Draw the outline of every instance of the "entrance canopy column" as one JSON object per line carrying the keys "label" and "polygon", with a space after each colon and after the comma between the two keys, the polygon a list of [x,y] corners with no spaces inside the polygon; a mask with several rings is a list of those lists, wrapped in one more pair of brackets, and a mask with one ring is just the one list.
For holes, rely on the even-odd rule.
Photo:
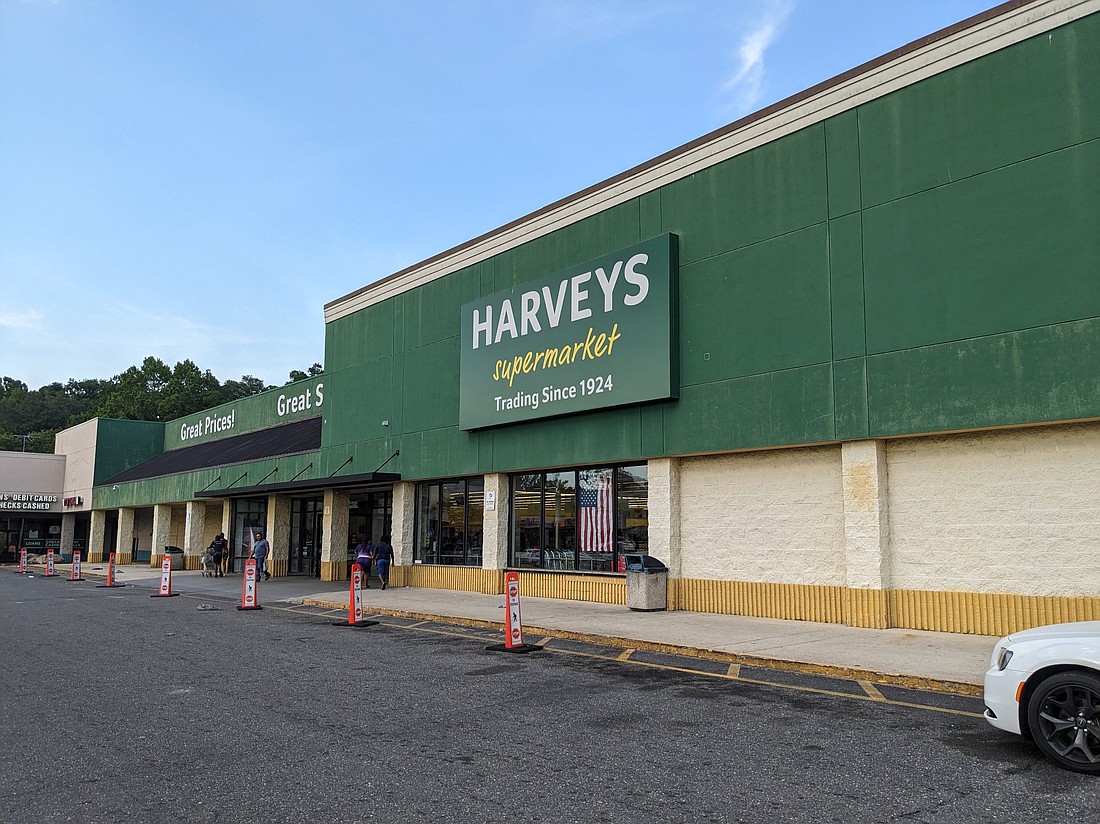
{"label": "entrance canopy column", "polygon": [[394,564],[402,566],[409,566],[413,563],[415,499],[416,484],[411,482],[398,482],[393,484],[393,499],[390,543],[394,551]]}
{"label": "entrance canopy column", "polygon": [[289,496],[283,495],[271,495],[268,500],[267,513],[267,536],[271,548],[268,563],[268,570],[272,576],[285,576],[289,574],[289,557],[291,522],[291,500]]}
{"label": "entrance canopy column", "polygon": [[156,504],[153,513],[152,544],[150,555],[150,567],[158,567],[164,558],[164,546],[168,544],[170,540],[172,521],[172,507],[168,504]]}
{"label": "entrance canopy column", "polygon": [[73,551],[75,531],[76,517],[74,513],[63,513],[61,521],[60,550],[60,555],[65,556],[71,556]]}
{"label": "entrance canopy column", "polygon": [[324,503],[320,567],[321,579],[325,581],[335,581],[346,580],[348,576],[347,550],[349,517],[349,494],[340,490],[326,489],[324,493]]}
{"label": "entrance canopy column", "polygon": [[104,559],[104,547],[106,527],[106,510],[93,510],[91,514],[87,547],[88,561],[94,563],[102,563]]}
{"label": "entrance canopy column", "polygon": [[116,540],[116,563],[121,564],[131,564],[133,560],[133,552],[135,532],[135,510],[131,508],[120,508],[118,512],[118,526]]}
{"label": "entrance canopy column", "polygon": [[201,569],[201,562],[200,557],[206,546],[205,536],[206,528],[206,501],[191,501],[186,504],[184,551],[184,569]]}
{"label": "entrance canopy column", "polygon": [[502,570],[506,568],[508,559],[509,497],[509,476],[503,472],[484,475],[484,510],[482,553],[482,568],[487,569]]}

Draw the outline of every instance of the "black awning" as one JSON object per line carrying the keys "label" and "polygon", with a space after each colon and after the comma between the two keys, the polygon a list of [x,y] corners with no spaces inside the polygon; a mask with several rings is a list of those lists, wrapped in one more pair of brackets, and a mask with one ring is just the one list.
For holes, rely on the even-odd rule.
{"label": "black awning", "polygon": [[361,474],[309,479],[244,487],[237,487],[205,490],[194,493],[196,498],[212,498],[245,497],[252,495],[313,491],[321,491],[325,489],[378,486],[387,486],[401,480],[401,475],[397,473],[370,472]]}
{"label": "black awning", "polygon": [[321,416],[307,419],[197,445],[167,451],[101,482],[98,486],[136,481],[193,471],[315,451],[321,448]]}

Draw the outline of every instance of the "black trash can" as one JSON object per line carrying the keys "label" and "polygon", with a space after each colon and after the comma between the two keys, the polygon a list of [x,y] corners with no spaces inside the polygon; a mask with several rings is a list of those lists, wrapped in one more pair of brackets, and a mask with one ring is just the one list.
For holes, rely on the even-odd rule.
{"label": "black trash can", "polygon": [[626,572],[627,607],[635,611],[659,611],[667,609],[667,596],[668,568],[658,559],[648,555],[635,553],[625,554]]}
{"label": "black trash can", "polygon": [[169,556],[171,560],[171,569],[174,571],[184,569],[184,550],[180,547],[165,545],[164,550],[165,555]]}

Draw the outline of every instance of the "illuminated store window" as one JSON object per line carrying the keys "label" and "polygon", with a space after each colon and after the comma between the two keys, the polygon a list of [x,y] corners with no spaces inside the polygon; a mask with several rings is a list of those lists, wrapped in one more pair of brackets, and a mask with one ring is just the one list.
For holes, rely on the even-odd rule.
{"label": "illuminated store window", "polygon": [[624,552],[648,552],[648,478],[646,465],[598,467],[516,475],[511,477],[512,490],[510,566],[522,568],[579,571],[624,571]]}
{"label": "illuminated store window", "polygon": [[480,566],[482,562],[482,541],[484,518],[484,487],[483,478],[474,478],[417,484],[414,562],[428,564]]}

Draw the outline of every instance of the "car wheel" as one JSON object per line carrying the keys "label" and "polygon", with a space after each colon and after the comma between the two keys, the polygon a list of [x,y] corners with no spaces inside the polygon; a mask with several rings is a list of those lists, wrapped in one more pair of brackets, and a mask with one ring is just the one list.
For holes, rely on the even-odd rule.
{"label": "car wheel", "polygon": [[1045,679],[1036,687],[1028,704],[1028,719],[1033,738],[1045,755],[1064,768],[1086,774],[1100,774],[1100,677],[1088,672],[1075,670],[1056,674]]}

